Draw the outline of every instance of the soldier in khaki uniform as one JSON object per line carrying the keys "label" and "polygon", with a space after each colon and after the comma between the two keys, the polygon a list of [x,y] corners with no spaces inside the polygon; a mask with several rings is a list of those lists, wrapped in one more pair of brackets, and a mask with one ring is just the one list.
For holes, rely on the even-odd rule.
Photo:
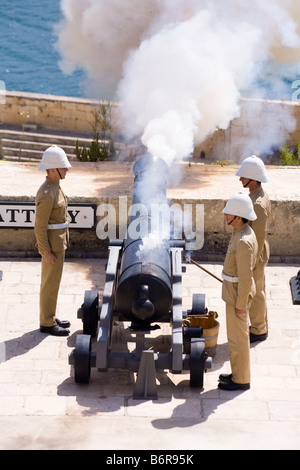
{"label": "soldier in khaki uniform", "polygon": [[64,179],[68,170],[71,166],[63,149],[57,146],[51,146],[44,153],[38,170],[47,170],[46,180],[38,190],[35,201],[36,209],[36,216],[34,232],[36,237],[38,250],[42,257],[40,297],[40,331],[46,333],[57,336],[67,336],[71,332],[67,329],[71,324],[67,321],[61,321],[56,318],[56,309],[58,293],[62,275],[65,253],[67,247],[68,237],[67,206],[67,200],[60,186],[60,179]]}
{"label": "soldier in khaki uniform", "polygon": [[251,200],[248,196],[240,192],[231,197],[228,201],[223,211],[225,218],[227,224],[232,226],[234,230],[229,244],[224,264],[223,273],[222,299],[226,302],[226,320],[228,341],[232,374],[221,374],[219,378],[220,381],[218,387],[225,390],[250,389],[250,354],[249,331],[249,309],[253,298],[255,294],[255,283],[253,277],[253,269],[257,254],[258,247],[256,237],[253,230],[248,224],[248,220],[254,221],[256,218]]}
{"label": "soldier in khaki uniform", "polygon": [[256,294],[251,305],[249,314],[251,327],[250,332],[250,343],[267,340],[268,332],[267,305],[265,287],[265,268],[268,262],[270,253],[269,244],[267,238],[267,233],[268,223],[271,212],[271,203],[261,184],[266,183],[268,179],[263,161],[254,155],[252,155],[244,160],[235,175],[239,176],[244,188],[248,188],[250,192],[249,194],[253,204],[257,219],[249,224],[254,229],[258,244],[258,255],[253,274],[256,286]]}

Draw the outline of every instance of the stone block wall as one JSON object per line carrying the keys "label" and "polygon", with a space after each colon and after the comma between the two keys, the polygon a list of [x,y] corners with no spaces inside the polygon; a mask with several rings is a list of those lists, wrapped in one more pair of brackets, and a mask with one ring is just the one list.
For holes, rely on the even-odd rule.
{"label": "stone block wall", "polygon": [[[300,102],[240,99],[240,116],[232,121],[226,130],[216,130],[203,142],[195,148],[194,157],[200,158],[224,160],[228,159],[238,163],[242,157],[252,153],[261,154],[267,153],[274,147],[279,147],[284,143],[291,145],[297,145],[300,141]],[[77,98],[19,92],[7,91],[5,97],[5,102],[0,105],[0,123],[7,124],[21,125],[22,121],[20,113],[24,112],[30,115],[28,122],[47,129],[62,130],[83,133],[91,133],[93,118],[91,110],[93,106],[99,105],[102,101]],[[117,112],[114,116],[114,131],[118,132]],[[113,107],[118,105],[114,102]]]}
{"label": "stone block wall", "polygon": [[19,92],[7,91],[5,97],[5,103],[0,105],[0,124],[21,125],[22,121],[21,113],[29,114],[29,118],[24,121],[27,123],[34,124],[42,128],[57,130],[63,130],[82,133],[92,133],[92,125],[93,121],[92,110],[92,106],[99,106],[102,101],[79,98],[73,98],[58,96]]}
{"label": "stone block wall", "polygon": [[[271,262],[300,262],[300,224],[299,201],[272,200],[272,213],[268,231],[268,239],[270,244]],[[222,260],[227,249],[232,229],[227,227],[221,214],[225,204],[223,199],[200,199],[192,202],[199,205],[204,204],[204,243],[202,248],[192,252],[192,258],[200,260]],[[0,257],[19,256],[32,257],[39,256],[35,247],[35,237],[33,229],[1,229],[0,240]],[[67,257],[106,257],[108,252],[108,238],[101,240],[97,237],[96,229],[90,230],[80,230],[70,229],[70,246],[67,252]],[[183,208],[185,203],[190,204],[191,200],[179,199],[173,199],[169,203],[177,204]],[[107,202],[115,207],[118,215],[118,199],[110,198]],[[99,204],[103,203],[101,199],[89,201],[85,198],[84,201]],[[78,197],[75,202],[84,202]],[[193,225],[196,226],[196,222],[193,218]],[[117,234],[120,229],[117,225]],[[100,220],[98,216],[96,224]]]}
{"label": "stone block wall", "polygon": [[285,143],[291,146],[296,146],[300,141],[300,103],[289,101],[255,100],[241,99],[239,103],[240,107],[240,116],[232,121],[226,130],[217,130],[202,143],[195,148],[195,157],[200,158],[223,160],[231,160],[236,163],[240,163],[241,160],[254,153],[258,156],[270,155],[281,147]]}
{"label": "stone block wall", "polygon": [[[244,99],[240,101],[241,107],[240,117],[232,121],[227,130],[217,130],[199,146],[195,150],[195,157],[216,158],[220,160],[230,159],[239,163],[240,157],[257,150],[264,151],[265,142],[272,142],[280,145],[283,139],[290,145],[297,145],[300,141],[300,104],[296,102],[288,102]],[[19,125],[21,121],[20,112],[24,111],[30,113],[30,122],[37,125],[48,129],[67,130],[73,132],[91,132],[91,106],[100,104],[100,102],[83,99],[13,92],[7,91],[5,102],[0,105],[0,123],[5,124],[14,124]],[[293,201],[273,200],[272,205],[272,222],[269,229],[269,238],[272,256],[291,258],[300,256],[300,228],[299,201]],[[224,204],[224,200],[213,200],[197,201],[205,205],[205,243],[203,249],[199,253],[199,257],[207,255],[223,255],[226,250],[229,235],[222,224],[216,228],[216,218],[215,213],[220,214]],[[0,241],[0,256],[8,256],[13,252],[23,251],[31,257],[35,251],[34,246],[35,242],[33,230],[2,230]],[[71,236],[71,251],[96,252],[107,249],[107,242],[101,242],[94,232],[74,232]]]}

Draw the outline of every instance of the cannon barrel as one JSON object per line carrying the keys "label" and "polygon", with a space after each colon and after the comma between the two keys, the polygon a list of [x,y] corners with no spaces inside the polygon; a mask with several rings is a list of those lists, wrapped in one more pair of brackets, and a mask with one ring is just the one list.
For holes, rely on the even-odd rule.
{"label": "cannon barrel", "polygon": [[170,225],[168,220],[164,227],[160,226],[165,222],[160,219],[161,215],[160,208],[167,208],[167,198],[166,194],[168,167],[162,159],[153,157],[149,155],[145,155],[136,162],[133,168],[135,178],[131,214],[127,231],[127,236],[124,242],[116,294],[116,307],[118,311],[124,318],[137,324],[149,324],[156,321],[169,321],[172,307],[172,294],[170,256]]}
{"label": "cannon barrel", "polygon": [[[170,214],[166,194],[168,167],[162,159],[145,155],[136,162],[133,169],[135,177],[132,207],[125,240],[110,240],[109,255],[106,270],[106,277],[101,306],[98,291],[86,291],[83,305],[78,312],[78,317],[82,318],[84,327],[83,334],[77,336],[75,351],[70,355],[69,363],[74,365],[76,383],[88,383],[90,379],[90,371],[92,366],[103,372],[111,368],[124,368],[138,373],[132,398],[157,399],[156,369],[170,369],[175,374],[190,369],[190,386],[195,387],[203,387],[204,370],[211,367],[211,360],[206,353],[202,327],[183,327],[183,319],[187,313],[182,310],[182,252],[184,248],[184,240],[172,240],[170,226]],[[156,353],[151,349],[146,349],[145,338],[154,329],[160,328],[160,325],[150,325],[154,322],[169,322],[172,328],[170,351]],[[135,353],[114,351],[113,330],[116,318],[121,321],[131,321],[130,331],[135,338],[136,344]],[[203,294],[193,294],[193,306],[190,315],[200,315],[206,312]],[[96,352],[92,351],[92,336],[98,336],[95,346]],[[168,218],[162,218],[167,213]]]}

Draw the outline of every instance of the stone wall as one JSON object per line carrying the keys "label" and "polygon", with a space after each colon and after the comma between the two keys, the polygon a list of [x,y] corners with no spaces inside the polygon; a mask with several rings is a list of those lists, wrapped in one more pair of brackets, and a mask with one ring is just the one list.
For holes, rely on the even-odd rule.
{"label": "stone wall", "polygon": [[[238,161],[242,151],[249,153],[257,148],[263,149],[263,136],[273,137],[273,142],[282,143],[283,137],[289,145],[296,145],[300,140],[300,106],[298,102],[289,102],[254,100],[241,100],[241,115],[231,123],[227,130],[218,130],[194,151],[196,157],[216,158],[220,160],[227,159]],[[75,98],[70,98],[26,93],[6,92],[6,102],[0,105],[0,123],[5,124],[21,124],[20,112],[24,111],[30,114],[30,123],[50,129],[68,130],[74,132],[91,132],[91,106],[101,102]],[[272,219],[269,230],[269,237],[272,256],[278,259],[300,258],[300,228],[299,201],[287,200],[272,200]],[[215,213],[220,214],[224,204],[223,198],[200,200],[196,202],[205,206],[205,243],[203,249],[197,254],[200,259],[223,256],[227,245],[229,236],[224,225],[216,226],[216,218]],[[35,252],[35,242],[33,230],[10,230],[1,230],[0,249],[0,256],[9,256],[13,253],[22,253],[31,257]],[[107,253],[107,241],[100,242],[94,231],[86,232],[80,232],[72,231],[71,236],[71,245],[69,253],[81,251],[84,256],[103,252]],[[174,202],[184,203],[184,198]]]}
{"label": "stone wall", "polygon": [[0,107],[0,124],[18,125],[22,125],[22,118],[21,113],[28,114],[29,118],[24,118],[23,122],[37,125],[38,127],[56,130],[63,130],[81,133],[92,133],[92,123],[93,125],[92,107],[99,106],[101,101],[78,98],[73,98],[58,96],[19,92],[7,91],[5,97],[5,102]]}
{"label": "stone wall", "polygon": [[215,159],[220,160],[231,160],[238,163],[244,158],[252,154],[263,157],[264,156],[271,155],[279,149],[285,143],[291,146],[296,146],[300,141],[300,103],[289,101],[255,100],[241,99],[239,103],[240,107],[240,116],[232,121],[226,130],[217,130],[195,149],[195,156],[199,158]]}
{"label": "stone wall", "polygon": [[[291,145],[297,145],[300,141],[300,103],[290,101],[281,101],[240,99],[239,103],[240,109],[240,116],[232,121],[226,130],[217,130],[202,143],[195,148],[195,158],[200,158],[224,160],[231,159],[237,163],[242,155],[244,156],[252,153],[263,154],[268,152],[273,147],[279,147],[285,142]],[[70,131],[76,133],[91,133],[93,118],[91,110],[93,106],[99,105],[102,101],[49,95],[6,91],[5,102],[0,105],[0,123],[5,124],[22,125],[21,111],[31,116],[25,121],[49,129]],[[117,113],[114,113],[114,121],[115,131],[118,131]],[[115,102],[112,106],[118,106]]]}
{"label": "stone wall", "polygon": [[[299,201],[279,201],[271,201],[272,207],[272,214],[268,230],[268,239],[270,244],[271,262],[300,262],[300,224]],[[224,218],[220,216],[225,203],[224,199],[200,199],[196,201],[192,200],[192,204],[204,205],[204,244],[202,248],[192,252],[192,258],[207,261],[222,260],[227,250],[228,244],[232,231],[224,222]],[[27,257],[34,257],[38,255],[35,245],[35,237],[33,229],[1,229],[0,240],[0,257],[18,256]],[[106,257],[108,253],[108,238],[101,240],[97,237],[96,229],[88,230],[82,230],[70,229],[70,246],[67,252],[67,257]],[[170,203],[179,205],[183,208],[185,204],[190,204],[191,200],[179,199],[172,199]],[[119,198],[112,198],[104,201],[115,207],[118,215],[119,205]],[[102,199],[90,199],[85,198],[84,203],[102,204]],[[79,197],[71,201],[79,203],[83,202]],[[117,236],[120,231],[117,226]],[[192,220],[195,228],[196,221]],[[97,223],[101,220],[97,217]]]}

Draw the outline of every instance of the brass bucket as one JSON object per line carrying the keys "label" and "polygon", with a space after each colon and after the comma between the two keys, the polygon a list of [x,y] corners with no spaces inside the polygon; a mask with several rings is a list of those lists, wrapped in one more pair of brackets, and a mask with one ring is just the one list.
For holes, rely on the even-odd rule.
{"label": "brass bucket", "polygon": [[214,355],[216,351],[219,331],[220,323],[215,319],[219,317],[218,316],[217,312],[210,311],[205,315],[191,315],[186,317],[183,322],[184,327],[203,327],[203,337],[205,340],[205,349],[206,353],[210,356]]}

